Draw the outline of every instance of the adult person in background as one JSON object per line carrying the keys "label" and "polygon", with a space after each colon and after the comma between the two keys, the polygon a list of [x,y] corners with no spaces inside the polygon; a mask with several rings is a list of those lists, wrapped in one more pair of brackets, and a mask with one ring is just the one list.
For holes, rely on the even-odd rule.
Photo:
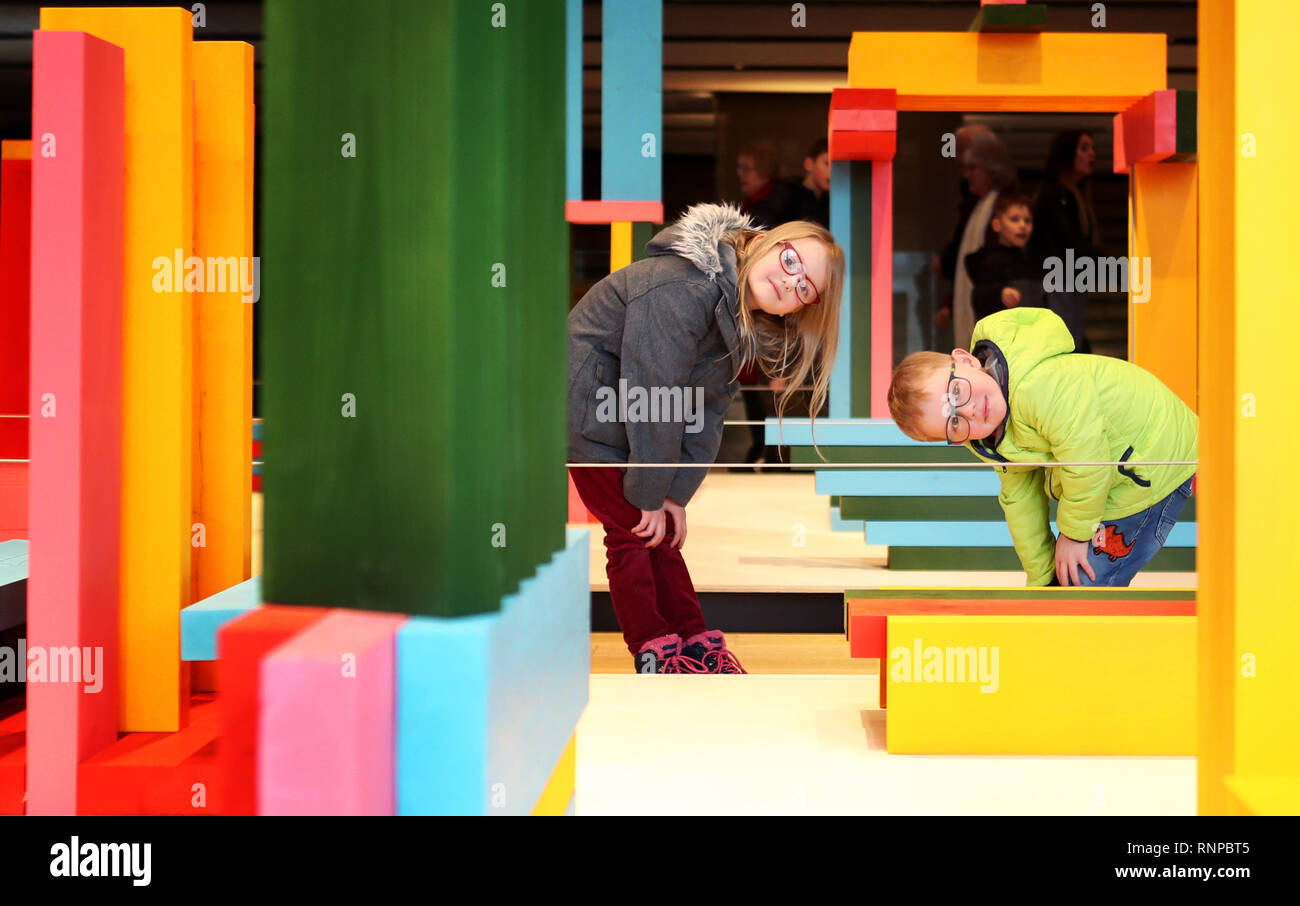
{"label": "adult person in background", "polygon": [[817,223],[829,229],[831,167],[828,155],[828,142],[824,139],[818,139],[812,143],[803,163],[805,174],[803,181],[796,189],[799,210],[796,218]]}
{"label": "adult person in background", "polygon": [[[1017,188],[1017,174],[1003,143],[991,134],[978,134],[973,138],[962,159],[970,192],[977,200],[964,228],[956,259],[959,264],[989,241],[996,242],[996,236],[990,239],[992,214],[999,192]],[[972,300],[973,284],[966,268],[960,265],[955,271],[952,306],[952,318],[955,346],[968,349],[975,322]]]}
{"label": "adult person in background", "polygon": [[[1033,209],[1034,229],[1031,247],[1040,261],[1056,256],[1064,262],[1068,250],[1072,249],[1075,260],[1097,256],[1100,246],[1100,234],[1091,194],[1091,179],[1097,158],[1092,136],[1080,130],[1065,130],[1055,136],[1050,147],[1044,177]],[[1046,294],[1047,305],[1063,319],[1074,339],[1077,352],[1087,353],[1091,350],[1085,332],[1088,296],[1086,292],[1052,292]]]}
{"label": "adult person in background", "polygon": [[949,242],[943,249],[932,258],[931,267],[936,276],[940,276],[952,283],[955,276],[958,250],[967,220],[979,199],[971,193],[969,186],[969,169],[964,160],[964,155],[974,138],[981,135],[995,135],[987,126],[980,124],[971,124],[960,127],[955,134],[955,144],[956,160],[961,178],[959,189],[961,197],[958,207],[958,218]]}
{"label": "adult person in background", "polygon": [[740,206],[742,212],[748,214],[761,226],[774,227],[789,221],[800,219],[795,185],[779,179],[779,156],[775,145],[771,141],[761,140],[744,145],[738,156],[737,173],[744,199]]}

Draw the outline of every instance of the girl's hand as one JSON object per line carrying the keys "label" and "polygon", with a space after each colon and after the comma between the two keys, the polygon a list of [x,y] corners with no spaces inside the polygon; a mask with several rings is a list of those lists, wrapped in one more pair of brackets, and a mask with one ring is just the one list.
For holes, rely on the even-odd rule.
{"label": "girl's hand", "polygon": [[642,518],[638,525],[632,529],[633,533],[642,538],[650,538],[645,547],[650,548],[656,547],[663,539],[666,531],[665,508],[661,508],[653,511],[641,510]]}
{"label": "girl's hand", "polygon": [[1005,307],[1010,308],[1017,307],[1021,301],[1021,294],[1014,288],[1008,286],[1002,288],[1001,295],[1001,300]]}
{"label": "girl's hand", "polygon": [[673,548],[680,549],[684,543],[687,531],[686,524],[686,516],[684,507],[667,498],[664,503],[663,509],[672,519],[674,527],[674,536],[670,543]]}
{"label": "girl's hand", "polygon": [[780,393],[784,391],[788,383],[788,379],[783,377],[769,379],[769,387],[772,391]]}
{"label": "girl's hand", "polygon": [[1055,559],[1056,576],[1061,586],[1080,586],[1078,569],[1080,565],[1091,581],[1096,581],[1095,573],[1088,560],[1089,541],[1077,542],[1063,535],[1058,535],[1056,546]]}

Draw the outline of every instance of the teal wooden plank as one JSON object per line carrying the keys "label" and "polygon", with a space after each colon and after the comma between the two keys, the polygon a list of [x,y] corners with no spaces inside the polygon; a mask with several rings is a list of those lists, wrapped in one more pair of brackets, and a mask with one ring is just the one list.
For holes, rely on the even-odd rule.
{"label": "teal wooden plank", "polygon": [[262,576],[254,577],[186,607],[181,610],[181,660],[186,661],[209,661],[218,659],[216,639],[218,631],[226,623],[252,610],[262,606]]}
{"label": "teal wooden plank", "polygon": [[815,487],[818,494],[838,494],[846,496],[886,496],[899,497],[949,495],[970,496],[996,496],[1000,491],[1000,478],[991,470],[974,469],[948,470],[935,468],[922,470],[889,469],[863,470],[841,469],[816,472]]}
{"label": "teal wooden plank", "polygon": [[848,419],[818,419],[814,425],[809,419],[785,419],[767,418],[765,424],[766,443],[776,445],[812,447],[815,439],[817,446],[875,446],[924,447],[947,446],[940,444],[922,444],[909,438],[901,432],[893,421],[888,419],[854,419],[848,424],[842,423]]}

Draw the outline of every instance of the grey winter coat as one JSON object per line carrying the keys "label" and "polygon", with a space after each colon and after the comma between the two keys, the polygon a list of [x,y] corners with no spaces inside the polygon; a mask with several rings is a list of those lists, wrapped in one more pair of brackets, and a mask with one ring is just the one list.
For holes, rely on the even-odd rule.
{"label": "grey winter coat", "polygon": [[[721,239],[730,230],[753,227],[749,217],[730,205],[699,204],[687,210],[680,221],[658,233],[646,247],[648,256],[602,279],[577,304],[568,317],[568,458],[570,462],[713,463],[720,445],[724,415],[739,388],[737,380],[741,357],[738,324],[737,262],[734,249]],[[698,468],[625,469],[623,487],[625,499],[641,510],[657,510],[667,498],[685,506],[709,470]]]}

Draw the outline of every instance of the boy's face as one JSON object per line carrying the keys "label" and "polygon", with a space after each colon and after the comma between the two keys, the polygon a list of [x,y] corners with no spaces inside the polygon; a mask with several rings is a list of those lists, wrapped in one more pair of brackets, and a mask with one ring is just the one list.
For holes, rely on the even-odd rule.
{"label": "boy's face", "polygon": [[[968,440],[979,440],[992,435],[1006,416],[1007,406],[997,382],[981,368],[978,360],[966,350],[953,350],[955,369],[935,369],[925,385],[925,414],[920,427],[926,436],[935,441],[948,441],[948,423],[952,415],[956,415],[959,421],[951,429],[952,438],[963,443]],[[949,377],[954,377],[962,402],[953,414],[948,407]]]}
{"label": "boy's face", "polygon": [[810,157],[805,157],[804,164],[806,174],[810,175],[822,193],[827,192],[830,188],[831,170],[828,153],[824,151],[814,159]]}
{"label": "boy's face", "polygon": [[1033,225],[1032,215],[1028,208],[1022,205],[1012,205],[991,221],[992,229],[998,234],[1000,243],[1004,245],[1022,248],[1027,244],[1032,233]]}

